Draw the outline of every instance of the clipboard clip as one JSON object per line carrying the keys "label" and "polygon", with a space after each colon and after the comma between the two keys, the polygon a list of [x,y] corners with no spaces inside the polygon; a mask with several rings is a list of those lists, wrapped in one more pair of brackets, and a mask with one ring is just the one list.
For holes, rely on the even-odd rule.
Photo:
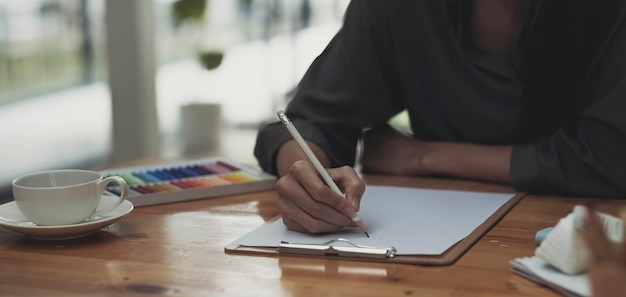
{"label": "clipboard clip", "polygon": [[[326,242],[322,244],[308,244],[294,243],[283,241],[278,245],[277,249],[279,253],[302,254],[311,255],[328,256],[347,257],[370,258],[382,259],[395,257],[396,251],[395,247],[383,248],[361,245],[359,245],[345,238],[338,238]],[[336,246],[330,245],[334,242],[344,242],[353,246]]]}

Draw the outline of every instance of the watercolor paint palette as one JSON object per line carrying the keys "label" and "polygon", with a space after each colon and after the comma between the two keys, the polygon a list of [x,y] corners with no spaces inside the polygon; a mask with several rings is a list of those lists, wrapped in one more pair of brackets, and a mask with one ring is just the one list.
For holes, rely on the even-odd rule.
{"label": "watercolor paint palette", "polygon": [[[157,165],[128,167],[108,169],[100,172],[105,176],[116,175],[122,177],[127,183],[129,187],[129,194],[127,199],[137,206],[143,206],[217,197],[273,189],[277,177],[254,168],[246,166],[222,157],[207,158],[156,164]],[[119,194],[119,187],[112,183],[106,190],[112,193]]]}

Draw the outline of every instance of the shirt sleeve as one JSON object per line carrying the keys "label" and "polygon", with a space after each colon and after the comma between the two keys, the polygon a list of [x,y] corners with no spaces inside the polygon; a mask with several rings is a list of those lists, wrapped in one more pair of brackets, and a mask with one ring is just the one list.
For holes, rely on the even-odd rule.
{"label": "shirt sleeve", "polygon": [[[298,85],[294,98],[288,104],[286,113],[304,138],[315,143],[325,151],[331,161],[331,166],[354,165],[356,153],[356,144],[363,128],[383,123],[402,110],[398,94],[393,93],[400,89],[394,86],[397,81],[391,49],[390,35],[386,34],[385,21],[375,21],[389,16],[388,7],[385,1],[360,0],[351,2],[348,6],[342,27],[322,53],[312,64]],[[276,174],[275,160],[278,149],[291,138],[286,129],[279,123],[272,123],[262,128],[258,135],[254,153],[260,165],[265,171]]]}
{"label": "shirt sleeve", "polygon": [[594,87],[585,106],[580,113],[580,118],[574,130],[558,130],[554,134],[532,143],[521,144],[514,146],[511,162],[511,174],[512,184],[517,190],[540,193],[615,198],[626,197],[626,60],[623,55],[626,51],[626,26],[622,17],[610,42],[601,55],[597,67],[591,74]]}

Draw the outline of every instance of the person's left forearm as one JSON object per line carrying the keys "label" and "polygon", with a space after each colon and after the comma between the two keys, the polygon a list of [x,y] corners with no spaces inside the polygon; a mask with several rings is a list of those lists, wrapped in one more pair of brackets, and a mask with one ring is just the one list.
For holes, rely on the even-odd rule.
{"label": "person's left forearm", "polygon": [[412,164],[422,172],[426,172],[430,175],[436,175],[451,176],[474,179],[492,182],[510,184],[510,162],[512,150],[512,146],[495,146],[461,143],[439,142],[422,142],[422,145],[426,146],[425,153],[416,159],[417,164]]}
{"label": "person's left forearm", "polygon": [[402,133],[388,126],[380,126],[369,130],[364,134],[363,143],[363,153],[361,162],[364,172],[379,174],[425,176],[449,176],[510,184],[510,163],[512,152],[512,146],[494,146],[463,143],[428,141],[423,141]]}

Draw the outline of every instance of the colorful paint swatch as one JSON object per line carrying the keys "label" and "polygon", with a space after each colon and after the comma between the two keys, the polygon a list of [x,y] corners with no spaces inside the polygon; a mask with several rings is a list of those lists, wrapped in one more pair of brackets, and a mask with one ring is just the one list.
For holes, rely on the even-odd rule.
{"label": "colorful paint swatch", "polygon": [[[276,177],[257,169],[240,164],[222,157],[207,158],[157,164],[149,166],[141,166],[116,168],[100,172],[105,176],[117,175],[123,178],[129,186],[129,194],[128,199],[136,206],[143,206],[225,196],[273,189]],[[110,184],[107,189],[110,193],[119,194],[121,189],[116,185]]]}

